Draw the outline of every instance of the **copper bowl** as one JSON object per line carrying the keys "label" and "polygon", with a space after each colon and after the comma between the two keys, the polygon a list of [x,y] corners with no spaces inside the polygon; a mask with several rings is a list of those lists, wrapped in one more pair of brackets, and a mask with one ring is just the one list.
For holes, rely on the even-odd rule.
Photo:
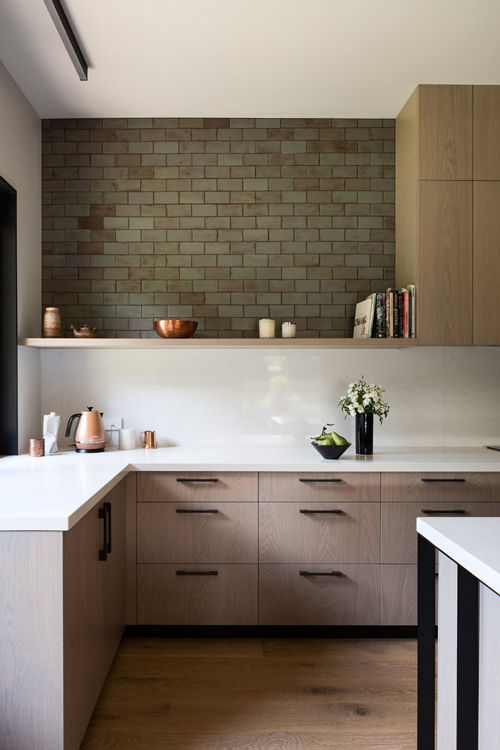
{"label": "copper bowl", "polygon": [[168,320],[159,320],[154,322],[154,329],[159,336],[163,338],[189,338],[194,336],[198,325],[198,321]]}

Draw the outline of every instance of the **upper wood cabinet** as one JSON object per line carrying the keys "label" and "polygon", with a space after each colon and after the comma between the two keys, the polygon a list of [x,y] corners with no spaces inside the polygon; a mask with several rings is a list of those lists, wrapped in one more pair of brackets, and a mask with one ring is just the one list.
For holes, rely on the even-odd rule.
{"label": "upper wood cabinet", "polygon": [[418,252],[419,270],[419,335],[423,343],[431,345],[472,345],[472,183],[464,181],[420,181],[419,186],[419,248]]}
{"label": "upper wood cabinet", "polygon": [[401,287],[414,282],[417,286],[417,337],[421,345],[500,345],[500,302],[491,290],[497,288],[500,280],[500,255],[496,248],[500,222],[500,86],[420,85],[413,93],[396,119],[396,286]]}
{"label": "upper wood cabinet", "polygon": [[473,286],[474,311],[473,316],[473,343],[477,345],[498,345],[500,341],[500,298],[498,291],[500,276],[500,253],[499,249],[500,227],[500,181],[477,181],[473,183],[474,249]]}
{"label": "upper wood cabinet", "polygon": [[473,112],[474,134],[473,141],[474,153],[473,180],[500,180],[500,86],[485,85],[473,87]]}
{"label": "upper wood cabinet", "polygon": [[418,113],[418,180],[472,180],[472,157],[473,125],[472,86],[450,85],[421,85],[416,90]]}

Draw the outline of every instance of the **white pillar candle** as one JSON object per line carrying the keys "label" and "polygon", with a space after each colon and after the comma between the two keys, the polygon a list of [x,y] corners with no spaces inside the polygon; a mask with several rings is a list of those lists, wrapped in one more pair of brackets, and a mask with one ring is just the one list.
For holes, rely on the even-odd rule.
{"label": "white pillar candle", "polygon": [[296,324],[289,322],[282,322],[282,338],[294,338],[296,334]]}
{"label": "white pillar candle", "polygon": [[272,319],[261,319],[259,322],[259,338],[275,338],[275,321]]}
{"label": "white pillar candle", "polygon": [[119,450],[131,450],[135,449],[136,445],[135,438],[135,428],[125,428],[119,430]]}

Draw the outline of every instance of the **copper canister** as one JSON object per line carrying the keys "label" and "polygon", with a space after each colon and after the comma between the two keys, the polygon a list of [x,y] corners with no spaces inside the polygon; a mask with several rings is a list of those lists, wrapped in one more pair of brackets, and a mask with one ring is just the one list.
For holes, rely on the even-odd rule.
{"label": "copper canister", "polygon": [[44,456],[45,439],[30,439],[29,444],[29,455],[32,457],[40,457]]}
{"label": "copper canister", "polygon": [[140,440],[143,444],[143,448],[148,449],[157,449],[156,435],[155,431],[145,431],[140,434]]}

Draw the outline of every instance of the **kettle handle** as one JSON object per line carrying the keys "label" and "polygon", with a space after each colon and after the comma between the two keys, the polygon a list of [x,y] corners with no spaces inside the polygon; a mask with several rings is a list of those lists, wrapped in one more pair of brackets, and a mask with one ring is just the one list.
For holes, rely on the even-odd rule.
{"label": "kettle handle", "polygon": [[[67,425],[65,434],[65,438],[70,437],[71,429],[74,420],[77,419],[79,420],[81,417],[81,413],[76,413],[78,414],[73,414],[69,419]],[[76,432],[76,427],[75,430]]]}

